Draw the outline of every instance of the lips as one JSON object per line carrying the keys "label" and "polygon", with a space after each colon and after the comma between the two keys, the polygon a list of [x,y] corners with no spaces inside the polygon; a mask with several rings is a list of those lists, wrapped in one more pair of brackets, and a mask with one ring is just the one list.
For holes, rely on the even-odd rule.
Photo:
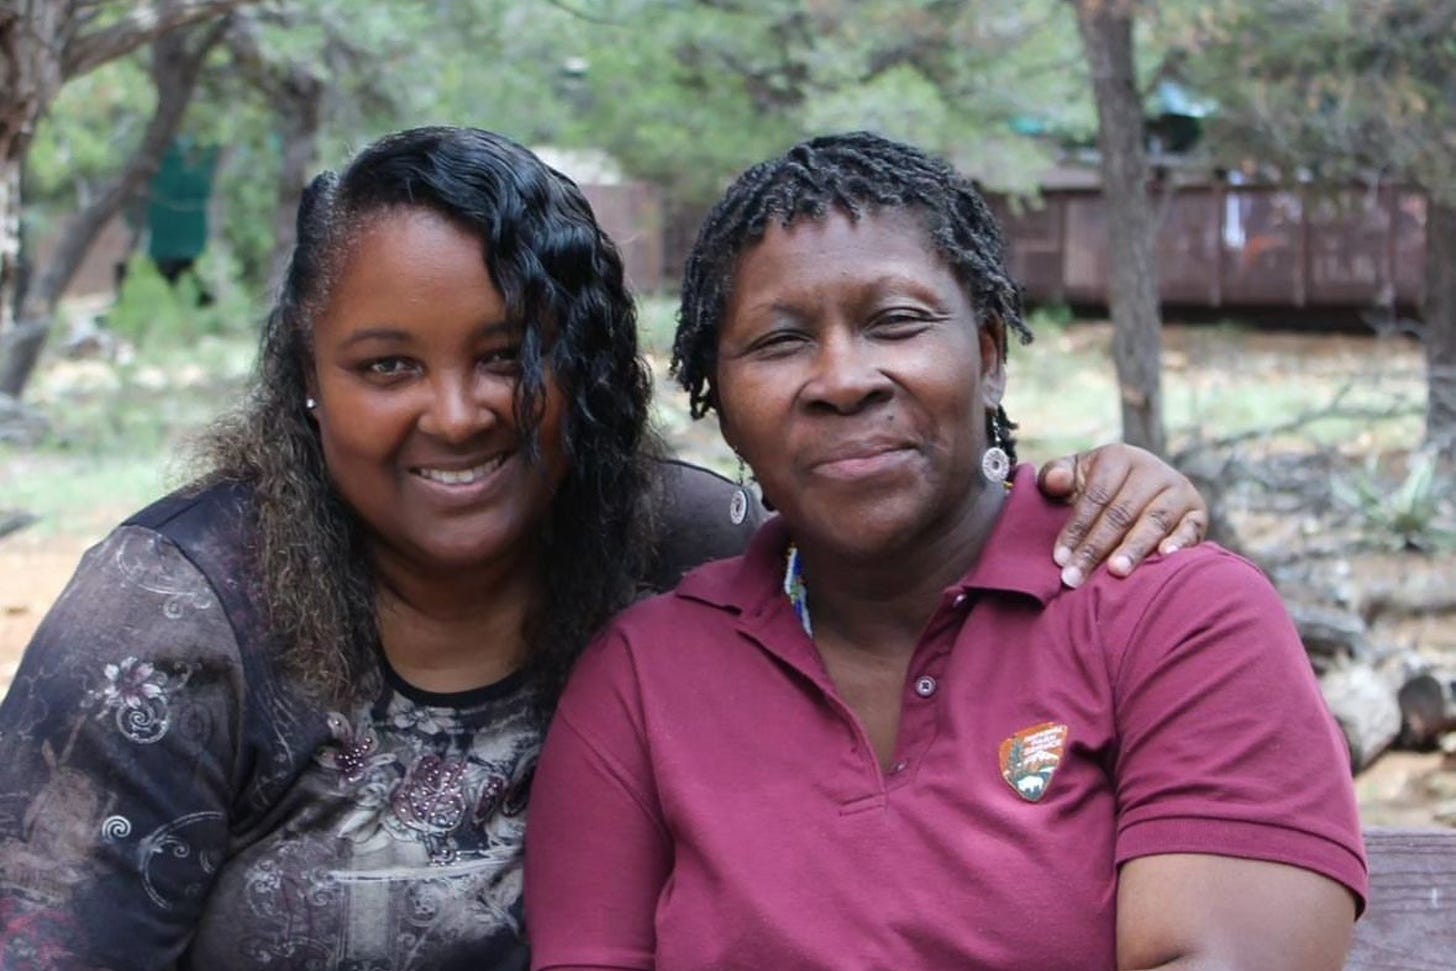
{"label": "lips", "polygon": [[503,453],[468,467],[422,466],[414,466],[409,469],[410,473],[432,482],[448,486],[467,486],[483,480],[503,465],[509,455]]}
{"label": "lips", "polygon": [[902,442],[876,442],[846,443],[833,447],[817,456],[810,464],[810,469],[816,474],[838,479],[860,479],[899,469],[917,453],[909,444]]}

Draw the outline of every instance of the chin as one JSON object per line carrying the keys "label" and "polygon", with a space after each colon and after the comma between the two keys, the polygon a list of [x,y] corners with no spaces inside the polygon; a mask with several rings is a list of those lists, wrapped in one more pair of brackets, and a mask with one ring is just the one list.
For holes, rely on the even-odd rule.
{"label": "chin", "polygon": [[802,533],[818,537],[818,544],[840,556],[855,560],[875,558],[893,554],[913,544],[917,535],[922,532],[924,525],[900,518],[885,518],[881,516],[846,514],[828,523],[820,522],[804,530],[790,530],[795,535]]}
{"label": "chin", "polygon": [[528,536],[491,537],[463,526],[459,532],[474,536],[470,542],[461,542],[459,534],[421,543],[416,546],[416,557],[430,571],[467,571],[507,560],[520,558],[532,546]]}

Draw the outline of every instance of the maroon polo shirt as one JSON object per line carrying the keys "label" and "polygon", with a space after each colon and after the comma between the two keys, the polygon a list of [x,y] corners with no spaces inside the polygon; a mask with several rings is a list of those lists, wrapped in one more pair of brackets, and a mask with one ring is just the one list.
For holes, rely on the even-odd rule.
{"label": "maroon polo shirt", "polygon": [[1116,868],[1136,856],[1186,851],[1274,861],[1314,870],[1365,896],[1366,871],[1345,745],[1324,705],[1298,637],[1272,588],[1252,565],[1209,544],[1146,563],[1127,580],[1098,573],[1076,591],[1064,589],[1049,554],[1067,509],[1044,501],[1025,467],[978,564],[943,596],[909,665],[894,766],[882,772],[864,729],[838,694],[781,590],[787,533],[778,519],[764,525],[743,557],[709,565],[689,575],[675,592],[627,610],[582,658],[552,725],[534,785],[527,842],[527,918],[536,969],[604,967],[666,971],[1025,968],[1077,971],[1115,967]]}

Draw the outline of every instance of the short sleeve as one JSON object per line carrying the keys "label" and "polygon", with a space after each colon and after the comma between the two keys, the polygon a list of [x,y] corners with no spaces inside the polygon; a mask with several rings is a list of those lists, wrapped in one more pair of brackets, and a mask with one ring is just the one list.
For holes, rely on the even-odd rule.
{"label": "short sleeve", "polygon": [[0,713],[0,924],[0,966],[13,967],[21,954],[41,957],[37,967],[171,968],[189,942],[218,866],[228,850],[229,795],[239,728],[241,681],[236,638],[206,578],[169,542],[147,529],[122,526],[89,553],[29,644]]}
{"label": "short sleeve", "polygon": [[663,460],[656,463],[657,475],[653,496],[656,525],[655,557],[643,584],[649,592],[662,592],[672,589],[686,573],[709,561],[737,556],[743,552],[753,534],[768,514],[752,491],[708,470],[680,461]]}
{"label": "short sleeve", "polygon": [[534,969],[560,971],[601,967],[650,971],[655,965],[655,916],[657,900],[669,873],[672,849],[655,793],[635,679],[624,639],[610,630],[578,663],[549,730],[533,785],[526,848],[526,918]]}
{"label": "short sleeve", "polygon": [[1365,898],[1367,880],[1347,748],[1322,697],[1298,634],[1270,583],[1250,564],[1223,550],[1188,551],[1142,608],[1108,624],[1119,741],[1115,772],[1119,812],[1117,861],[1158,853],[1207,853],[1289,864],[1322,873]]}

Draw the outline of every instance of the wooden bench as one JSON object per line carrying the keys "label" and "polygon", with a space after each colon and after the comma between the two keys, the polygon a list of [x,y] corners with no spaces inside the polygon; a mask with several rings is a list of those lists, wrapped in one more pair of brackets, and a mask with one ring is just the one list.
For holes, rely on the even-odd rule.
{"label": "wooden bench", "polygon": [[1346,971],[1456,971],[1456,830],[1366,829],[1365,836],[1370,868],[1370,897],[1367,910],[1356,926],[1356,939]]}

